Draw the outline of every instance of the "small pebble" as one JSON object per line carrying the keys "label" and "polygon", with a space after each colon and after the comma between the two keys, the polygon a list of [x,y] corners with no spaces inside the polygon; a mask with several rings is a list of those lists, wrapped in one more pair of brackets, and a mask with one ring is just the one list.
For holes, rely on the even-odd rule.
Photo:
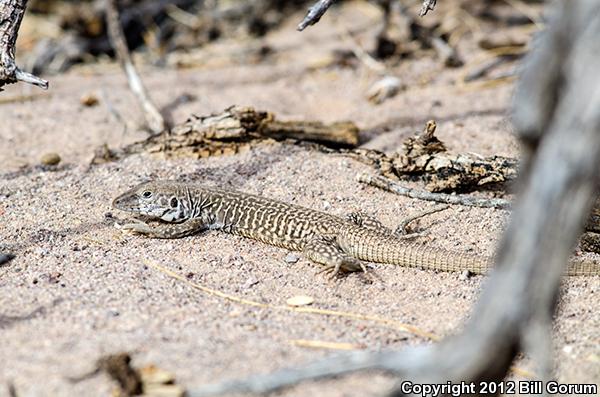
{"label": "small pebble", "polygon": [[284,259],[285,261],[286,262],[291,264],[292,263],[296,263],[299,261],[300,257],[300,256],[295,253],[291,252],[287,254]]}
{"label": "small pebble", "polygon": [[464,281],[468,280],[471,276],[472,274],[469,270],[465,270],[462,272],[461,273],[459,277],[459,280]]}
{"label": "small pebble", "polygon": [[48,282],[54,284],[58,284],[60,279],[62,275],[62,273],[58,272],[53,272],[48,274]]}
{"label": "small pebble", "polygon": [[87,107],[91,107],[96,106],[99,102],[98,97],[93,94],[89,93],[84,95],[80,98],[80,103],[85,106]]}
{"label": "small pebble", "polygon": [[241,287],[243,290],[248,289],[255,285],[259,283],[259,280],[253,277],[251,277],[247,279]]}
{"label": "small pebble", "polygon": [[312,304],[314,302],[314,298],[309,296],[302,295],[298,295],[290,298],[286,300],[286,304],[290,306],[303,306]]}
{"label": "small pebble", "polygon": [[61,160],[61,158],[57,153],[51,152],[43,155],[42,156],[40,160],[41,164],[47,166],[54,166],[59,164]]}
{"label": "small pebble", "polygon": [[391,76],[386,76],[379,80],[372,85],[367,92],[367,96],[368,100],[376,104],[379,104],[385,101],[386,99],[394,97],[399,91],[404,89],[405,87],[402,83],[397,77]]}

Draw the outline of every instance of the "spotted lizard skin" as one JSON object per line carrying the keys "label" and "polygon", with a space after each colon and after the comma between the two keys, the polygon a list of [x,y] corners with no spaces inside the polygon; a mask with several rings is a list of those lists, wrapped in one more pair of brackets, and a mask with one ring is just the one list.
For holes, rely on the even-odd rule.
{"label": "spotted lizard skin", "polygon": [[[246,237],[286,249],[303,252],[306,257],[333,273],[365,270],[364,261],[382,263],[433,270],[456,272],[468,271],[475,274],[486,274],[493,264],[491,258],[464,253],[458,253],[408,242],[399,237],[376,220],[356,213],[344,218],[327,213],[251,194],[187,183],[171,181],[155,181],[141,184],[117,197],[113,202],[114,208],[161,221],[156,227],[140,222],[123,225],[124,229],[157,238],[177,238],[212,229]],[[600,275],[600,266],[595,262],[573,261],[567,271],[567,275]]]}

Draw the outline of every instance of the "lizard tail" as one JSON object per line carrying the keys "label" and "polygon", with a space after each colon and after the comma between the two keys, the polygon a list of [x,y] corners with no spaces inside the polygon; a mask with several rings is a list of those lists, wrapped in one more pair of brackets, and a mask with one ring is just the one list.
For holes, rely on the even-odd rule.
{"label": "lizard tail", "polygon": [[418,267],[424,269],[441,271],[456,272],[468,271],[474,274],[488,274],[493,265],[492,259],[487,257],[464,253],[458,253],[438,248],[426,247],[422,245],[403,243],[402,246],[397,245],[390,250],[389,255],[389,261],[383,261],[396,265]]}
{"label": "lizard tail", "polygon": [[596,261],[576,259],[577,260],[571,260],[565,274],[569,276],[587,276],[600,275],[600,264]]}
{"label": "lizard tail", "polygon": [[418,244],[408,243],[404,240],[391,236],[384,235],[374,231],[356,228],[341,235],[338,242],[342,250],[359,259],[371,262],[391,264],[408,267],[415,267],[430,270],[457,272],[468,271],[475,274],[487,274],[494,263],[490,258],[469,254],[457,253],[441,249],[428,247]]}
{"label": "lizard tail", "polygon": [[[439,248],[433,248],[418,244],[410,243],[392,236],[386,236],[371,231],[355,230],[341,236],[339,243],[344,251],[359,259],[371,262],[391,264],[408,267],[413,267],[430,270],[453,272],[461,272],[466,270],[474,274],[488,274],[494,266],[493,258],[479,255],[464,253],[459,253]],[[586,260],[571,260],[565,272],[566,276],[587,276],[600,275],[600,262]]]}

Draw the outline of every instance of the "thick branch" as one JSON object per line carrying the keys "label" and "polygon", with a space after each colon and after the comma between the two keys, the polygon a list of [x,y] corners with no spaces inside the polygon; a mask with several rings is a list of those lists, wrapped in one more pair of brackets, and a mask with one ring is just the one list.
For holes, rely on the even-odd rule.
{"label": "thick branch", "polygon": [[4,85],[15,83],[20,81],[38,86],[44,89],[48,89],[48,81],[39,78],[18,68],[15,61],[15,47],[19,28],[26,8],[27,0],[6,0],[0,2],[0,92]]}

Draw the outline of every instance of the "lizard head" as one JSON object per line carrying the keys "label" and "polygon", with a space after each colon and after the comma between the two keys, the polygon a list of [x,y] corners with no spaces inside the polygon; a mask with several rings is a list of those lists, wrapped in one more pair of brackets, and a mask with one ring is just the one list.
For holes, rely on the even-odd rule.
{"label": "lizard head", "polygon": [[187,212],[178,193],[177,184],[166,181],[155,181],[142,183],[115,198],[112,203],[112,207],[120,210],[148,216],[161,219],[168,222],[174,222],[183,221]]}

